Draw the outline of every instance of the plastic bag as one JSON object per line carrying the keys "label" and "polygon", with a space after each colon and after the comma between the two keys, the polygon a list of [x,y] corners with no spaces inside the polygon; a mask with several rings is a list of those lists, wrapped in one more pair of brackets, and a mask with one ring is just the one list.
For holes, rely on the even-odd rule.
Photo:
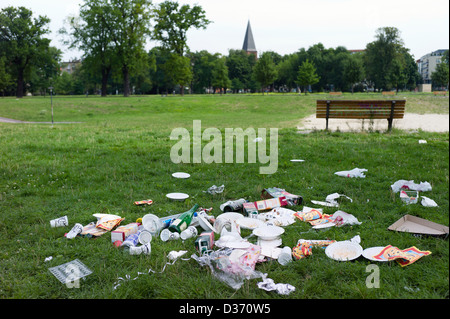
{"label": "plastic bag", "polygon": [[347,171],[343,171],[335,172],[335,175],[352,178],[358,177],[359,178],[365,178],[364,172],[366,172],[369,170],[365,169],[354,168],[353,170]]}
{"label": "plastic bag", "polygon": [[409,181],[407,180],[399,180],[392,184],[391,187],[392,191],[396,193],[400,191],[402,189],[420,191],[431,191],[432,189],[431,184],[428,182],[420,182],[420,184],[414,183],[413,179]]}
{"label": "plastic bag", "polygon": [[215,251],[198,256],[194,254],[190,257],[195,260],[202,266],[208,266],[210,269],[214,277],[223,282],[232,288],[237,290],[243,285],[245,280],[248,279],[260,278],[263,274],[261,272],[255,271],[255,265],[260,255],[260,247],[256,245],[252,245],[247,249],[231,249],[227,248]]}

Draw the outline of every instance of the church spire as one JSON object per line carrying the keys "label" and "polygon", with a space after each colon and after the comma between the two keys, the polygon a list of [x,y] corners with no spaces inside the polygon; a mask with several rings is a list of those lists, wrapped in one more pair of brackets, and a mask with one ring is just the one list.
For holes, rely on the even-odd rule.
{"label": "church spire", "polygon": [[250,21],[249,19],[243,45],[242,51],[243,50],[250,54],[251,53],[257,55],[257,52],[254,40],[250,23]]}

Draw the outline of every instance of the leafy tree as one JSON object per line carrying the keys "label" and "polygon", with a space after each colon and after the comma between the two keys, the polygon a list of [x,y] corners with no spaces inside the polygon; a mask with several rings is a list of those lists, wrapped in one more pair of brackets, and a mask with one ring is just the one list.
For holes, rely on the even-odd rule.
{"label": "leafy tree", "polygon": [[353,95],[355,84],[363,80],[364,73],[364,69],[362,60],[360,56],[358,55],[350,55],[349,57],[344,63],[343,77],[345,81],[351,85],[351,91]]}
{"label": "leafy tree", "polygon": [[261,89],[263,94],[266,87],[271,84],[275,81],[277,76],[277,72],[275,64],[273,61],[273,56],[270,52],[268,53],[264,52],[258,60],[254,68],[254,71],[256,79],[261,85]]}
{"label": "leafy tree", "polygon": [[433,86],[444,86],[448,88],[449,78],[449,65],[444,62],[440,62],[442,63],[438,64],[435,70],[431,75]]}
{"label": "leafy tree", "polygon": [[183,96],[184,87],[189,84],[192,80],[192,76],[193,76],[190,63],[190,59],[184,56],[180,56],[174,53],[170,53],[168,58],[164,65],[161,66],[165,73],[168,78],[171,79],[171,82],[180,86],[181,93]]}
{"label": "leafy tree", "polygon": [[199,5],[190,6],[186,4],[180,7],[179,3],[174,1],[166,1],[159,4],[154,10],[154,14],[156,21],[153,32],[153,39],[160,41],[163,47],[168,50],[173,52],[182,57],[187,49],[188,51],[187,40],[187,31],[192,28],[201,29],[199,28],[205,29],[210,22],[206,17],[204,10]]}
{"label": "leafy tree", "polygon": [[49,53],[48,48],[51,40],[42,37],[49,32],[46,26],[50,21],[47,17],[43,16],[32,19],[32,11],[23,7],[16,8],[12,7],[6,7],[0,13],[0,51],[2,56],[6,57],[5,63],[8,64],[11,71],[11,76],[16,79],[17,87],[16,96],[20,98],[23,97],[25,90],[25,82],[29,79],[33,67],[41,65],[43,58]]}
{"label": "leafy tree", "polygon": [[226,58],[221,58],[216,60],[213,66],[212,73],[212,86],[220,89],[220,93],[222,96],[222,90],[223,88],[226,93],[226,89],[231,86],[231,82],[228,76],[228,69],[226,65]]}
{"label": "leafy tree", "polygon": [[3,97],[5,94],[5,92],[8,87],[13,83],[11,76],[7,70],[5,60],[6,62],[6,57],[0,56],[0,92],[1,90]]}
{"label": "leafy tree", "polygon": [[233,82],[233,79],[238,79],[243,85],[243,89],[254,89],[254,84],[252,81],[253,68],[256,63],[256,57],[252,54],[248,54],[242,50],[235,50],[231,49],[227,57],[226,64],[228,68],[229,72],[229,77]]}
{"label": "leafy tree", "polygon": [[[309,62],[308,58],[307,60],[303,62],[298,71],[298,76],[296,82],[299,86],[303,86],[306,87],[310,85],[312,85],[318,82],[319,82],[320,78],[316,73],[316,69],[313,63]],[[308,90],[306,88],[305,90],[305,94],[306,94]]]}
{"label": "leafy tree", "polygon": [[187,54],[190,56],[191,62],[193,66],[193,79],[191,87],[196,93],[204,93],[206,88],[211,88],[212,84],[213,74],[212,74],[215,63],[220,58],[220,54],[211,54],[205,50],[201,50],[203,51]]}
{"label": "leafy tree", "polygon": [[130,94],[130,73],[134,72],[142,66],[143,61],[147,61],[147,57],[144,48],[146,38],[150,33],[149,28],[151,16],[150,11],[151,0],[106,0],[111,8],[111,17],[108,21],[108,28],[114,45],[115,55],[119,64],[123,82],[123,95],[127,98]]}
{"label": "leafy tree", "polygon": [[67,20],[70,28],[70,32],[64,28],[58,31],[62,34],[70,37],[64,41],[71,48],[76,47],[84,52],[83,60],[83,64],[93,72],[97,72],[101,74],[101,96],[107,96],[107,90],[108,78],[110,75],[115,55],[110,23],[109,21],[113,19],[112,14],[112,8],[107,0],[86,0],[80,7],[80,13],[79,17],[68,17]]}
{"label": "leafy tree", "polygon": [[384,27],[378,29],[376,33],[376,40],[366,45],[365,61],[364,59],[367,76],[369,79],[374,82],[376,88],[383,89],[391,89],[391,87],[396,85],[401,79],[404,62],[402,61],[404,57],[404,52],[403,41],[400,37],[400,31],[394,27]]}

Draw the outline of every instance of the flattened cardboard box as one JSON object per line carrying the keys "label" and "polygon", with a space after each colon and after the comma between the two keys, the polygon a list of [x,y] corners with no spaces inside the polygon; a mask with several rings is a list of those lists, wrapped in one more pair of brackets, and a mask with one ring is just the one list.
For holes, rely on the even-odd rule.
{"label": "flattened cardboard box", "polygon": [[420,234],[435,235],[449,235],[449,227],[429,221],[425,219],[410,215],[405,215],[393,224],[387,228],[390,230]]}

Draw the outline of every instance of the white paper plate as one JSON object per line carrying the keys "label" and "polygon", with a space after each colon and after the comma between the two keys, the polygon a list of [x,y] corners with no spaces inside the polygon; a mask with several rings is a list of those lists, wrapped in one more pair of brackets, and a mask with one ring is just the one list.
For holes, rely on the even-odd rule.
{"label": "white paper plate", "polygon": [[172,176],[176,178],[180,178],[185,179],[190,177],[190,174],[182,172],[175,172],[177,173],[173,173]]}
{"label": "white paper plate", "polygon": [[177,200],[181,201],[186,199],[190,196],[184,193],[170,193],[166,195],[167,198],[168,196],[168,198],[173,200]]}
{"label": "white paper plate", "polygon": [[361,255],[363,251],[362,247],[358,244],[348,241],[342,241],[340,242],[336,242],[328,246],[325,250],[326,255],[330,258],[335,260],[342,261],[346,261],[353,260],[357,258]]}
{"label": "white paper plate", "polygon": [[216,233],[218,233],[217,231],[204,216],[200,215],[199,217],[198,215],[198,220],[199,224],[202,228],[203,230],[208,231],[212,231]]}
{"label": "white paper plate", "polygon": [[292,159],[289,161],[294,162],[303,162],[306,160],[298,159]]}
{"label": "white paper plate", "polygon": [[257,228],[253,230],[253,234],[259,237],[260,239],[265,240],[274,240],[276,239],[283,234],[285,230],[278,226],[266,225]]}
{"label": "white paper plate", "polygon": [[261,220],[253,218],[246,217],[242,217],[242,218],[236,220],[236,222],[241,228],[245,229],[249,229],[253,230],[264,225],[264,222]]}
{"label": "white paper plate", "polygon": [[368,259],[373,261],[384,262],[389,260],[382,260],[376,259],[373,257],[377,255],[386,247],[384,246],[379,246],[375,247],[371,247],[366,249],[362,252],[362,254],[366,259]]}

